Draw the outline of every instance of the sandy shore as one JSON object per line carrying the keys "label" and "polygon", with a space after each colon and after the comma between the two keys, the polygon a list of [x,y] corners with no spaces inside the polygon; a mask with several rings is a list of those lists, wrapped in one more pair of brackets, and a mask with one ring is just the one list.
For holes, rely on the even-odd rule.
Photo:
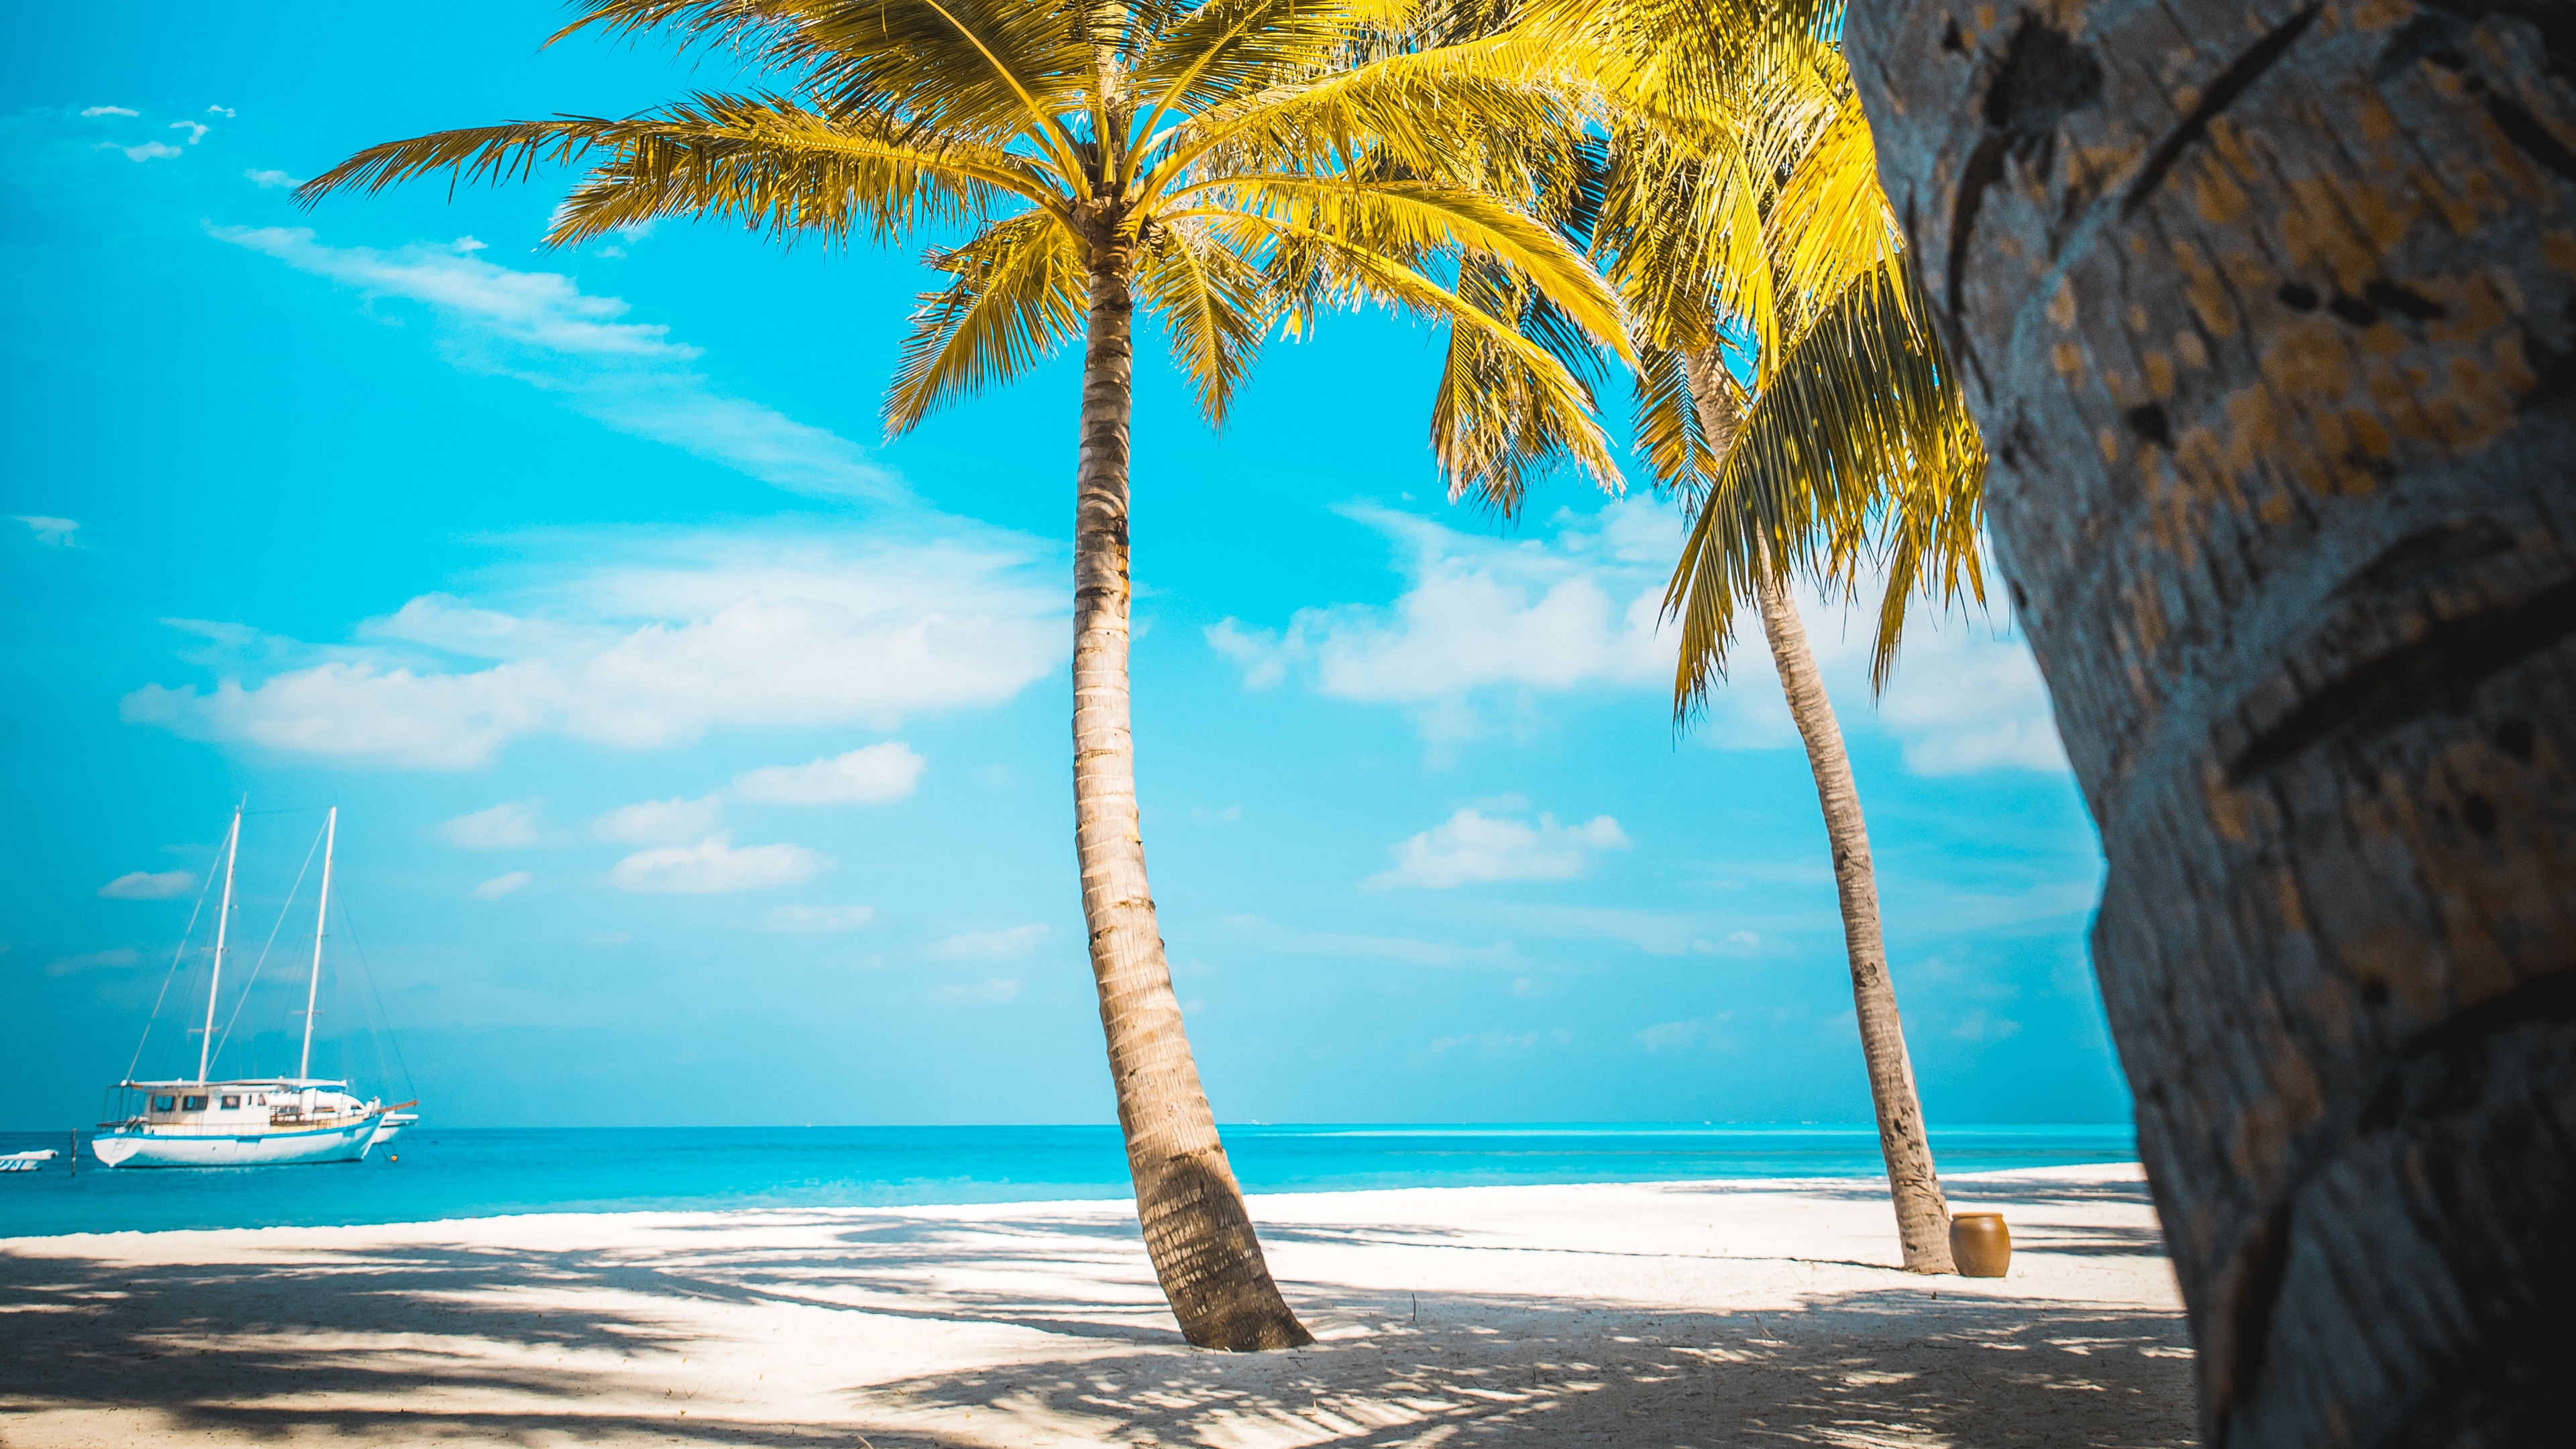
{"label": "sandy shore", "polygon": [[542,1445],[1207,1446],[1908,1445],[2162,1446],[2193,1443],[2191,1363],[2179,1301],[2135,1167],[2081,1167],[1953,1178],[1953,1205],[2004,1210],[2019,1250],[2005,1280],[1923,1279],[1899,1273],[1884,1189],[1852,1181],[1516,1187],[1267,1196],[1253,1200],[1276,1274],[1321,1344],[1302,1353],[1238,1356],[1189,1350],[1171,1329],[1126,1204],[537,1216],[375,1227],[115,1234],[0,1241],[0,1442],[16,1446],[367,1442]]}

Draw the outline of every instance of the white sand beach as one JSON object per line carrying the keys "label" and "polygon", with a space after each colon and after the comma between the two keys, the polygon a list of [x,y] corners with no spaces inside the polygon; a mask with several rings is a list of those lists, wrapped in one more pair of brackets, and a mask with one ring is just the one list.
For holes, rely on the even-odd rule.
{"label": "white sand beach", "polygon": [[2194,1443],[2191,1360],[2180,1304],[2137,1168],[2047,1168],[1950,1179],[1953,1207],[2002,1209],[2018,1249],[2006,1279],[1919,1278],[1896,1271],[1893,1222],[1880,1184],[1854,1180],[1468,1188],[1254,1197],[1275,1273],[1320,1344],[1303,1352],[1237,1356],[1188,1349],[1164,1312],[1127,1203],[1083,1202],[969,1207],[530,1216],[387,1226],[111,1234],[0,1240],[0,1440],[16,1449],[194,1444],[826,1445],[929,1446],[1202,1445],[1215,1449],[1417,1445],[1907,1445],[2162,1446]]}

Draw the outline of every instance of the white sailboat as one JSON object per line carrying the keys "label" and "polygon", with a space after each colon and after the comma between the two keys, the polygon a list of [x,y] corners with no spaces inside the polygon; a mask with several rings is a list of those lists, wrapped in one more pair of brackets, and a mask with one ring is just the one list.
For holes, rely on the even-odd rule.
{"label": "white sailboat", "polygon": [[326,820],[323,869],[298,1071],[294,1076],[210,1080],[217,1000],[226,954],[242,813],[238,806],[231,821],[198,1071],[195,1079],[125,1080],[115,1084],[120,1091],[143,1096],[143,1107],[118,1121],[102,1123],[90,1149],[108,1167],[189,1167],[292,1164],[358,1161],[415,1119],[408,1102],[387,1106],[378,1099],[360,1100],[346,1080],[313,1078],[309,1073],[336,838],[336,806]]}

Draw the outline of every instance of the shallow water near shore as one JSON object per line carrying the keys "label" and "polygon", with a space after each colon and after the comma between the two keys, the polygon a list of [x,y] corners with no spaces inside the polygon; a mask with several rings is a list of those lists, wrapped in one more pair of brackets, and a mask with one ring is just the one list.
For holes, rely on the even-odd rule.
{"label": "shallow water near shore", "polygon": [[[107,1170],[88,1155],[85,1133],[77,1166],[60,1157],[39,1171],[0,1175],[0,1237],[137,1230],[371,1224],[531,1213],[905,1205],[1121,1198],[1131,1191],[1114,1126],[986,1126],[468,1129],[422,1124],[363,1163],[297,1167]],[[1883,1171],[1874,1127],[1859,1125],[1602,1124],[1230,1125],[1222,1131],[1243,1186],[1254,1193],[1489,1185],[1879,1176]],[[2134,1131],[2122,1125],[1975,1125],[1932,1131],[1935,1160],[1944,1174],[2135,1160]],[[69,1134],[0,1133],[0,1152],[69,1145]]]}

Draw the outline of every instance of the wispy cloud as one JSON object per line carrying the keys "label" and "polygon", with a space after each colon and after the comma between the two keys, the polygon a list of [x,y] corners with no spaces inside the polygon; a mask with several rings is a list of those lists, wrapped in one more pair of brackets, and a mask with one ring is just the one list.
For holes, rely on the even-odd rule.
{"label": "wispy cloud", "polygon": [[100,898],[124,900],[159,900],[183,895],[196,883],[197,877],[188,871],[151,872],[135,871],[121,876],[100,887],[96,893]]}
{"label": "wispy cloud", "polygon": [[[1003,703],[1061,658],[1060,597],[1034,574],[1046,545],[957,523],[951,533],[908,544],[891,524],[877,538],[839,526],[758,538],[647,539],[625,551],[614,538],[590,540],[576,551],[626,560],[572,564],[571,576],[491,601],[427,594],[362,627],[358,646],[310,646],[224,625],[187,624],[209,642],[199,659],[219,672],[213,691],[150,684],[125,697],[124,718],[185,734],[348,763],[434,769],[476,768],[517,737],[546,732],[630,749],[685,744],[720,726],[894,726],[914,712]],[[803,767],[777,783],[858,798],[918,774],[918,756],[893,743]]]}
{"label": "wispy cloud", "polygon": [[264,189],[280,189],[296,187],[302,185],[302,180],[282,170],[270,169],[248,169],[243,172],[244,177]]}
{"label": "wispy cloud", "polygon": [[712,836],[693,846],[664,846],[637,852],[619,861],[610,871],[611,882],[623,890],[648,893],[712,894],[777,888],[804,882],[828,866],[828,859],[815,851],[789,843],[734,847],[725,836]]}
{"label": "wispy cloud", "polygon": [[140,163],[158,159],[174,158],[183,154],[180,148],[158,141],[150,141],[138,145],[128,146],[112,142],[101,142],[93,149],[121,151],[130,160]]}
{"label": "wispy cloud", "polygon": [[795,767],[777,766],[750,771],[735,780],[730,793],[742,799],[797,805],[880,803],[911,794],[926,766],[926,761],[901,741],[890,741]]}
{"label": "wispy cloud", "polygon": [[512,377],[560,397],[569,407],[614,429],[671,445],[776,486],[813,495],[893,499],[907,491],[857,444],[753,402],[723,394],[693,368],[700,349],[672,341],[664,325],[623,320],[631,308],[622,298],[586,294],[571,275],[507,268],[472,255],[484,247],[470,238],[444,245],[419,244],[392,251],[322,245],[309,228],[208,226],[211,236],[378,297],[397,297],[426,305],[442,326],[445,356],[467,370]]}
{"label": "wispy cloud", "polygon": [[945,959],[998,960],[1016,959],[1027,954],[1043,942],[1049,933],[1048,927],[1041,922],[1003,930],[970,931],[949,937],[929,947],[929,955]]}
{"label": "wispy cloud", "polygon": [[[1671,508],[1640,497],[1610,504],[1590,517],[1561,512],[1549,538],[1508,540],[1469,535],[1408,514],[1359,505],[1342,511],[1393,541],[1406,589],[1391,606],[1341,605],[1297,610],[1284,630],[1262,630],[1229,618],[1206,631],[1210,646],[1239,665],[1247,688],[1270,688],[1297,677],[1325,696],[1403,707],[1435,745],[1491,733],[1497,717],[1524,711],[1545,696],[1588,691],[1665,692],[1673,676],[1676,636],[1656,627],[1663,593],[1682,540],[1681,521]],[[1874,614],[1802,590],[1798,606],[1847,731],[1876,706],[1877,722],[1901,740],[1909,768],[1923,775],[1956,775],[1997,768],[2065,769],[2044,686],[2022,641],[1973,619],[1943,618],[1918,599],[1909,612],[1903,653],[1891,688],[1873,702],[1866,675]],[[1745,609],[1730,655],[1731,676],[1712,697],[1697,736],[1722,748],[1784,748],[1798,743],[1755,617]]]}
{"label": "wispy cloud", "polygon": [[535,807],[524,803],[504,802],[484,810],[450,819],[439,827],[440,834],[449,844],[468,849],[498,849],[523,847],[535,844],[540,835]]}
{"label": "wispy cloud", "polygon": [[36,515],[14,515],[15,519],[28,527],[38,542],[46,545],[66,548],[75,546],[74,536],[80,525],[77,521],[65,518]]}
{"label": "wispy cloud", "polygon": [[1486,815],[1471,808],[1459,810],[1445,823],[1415,835],[1391,848],[1396,865],[1362,882],[1365,888],[1413,887],[1435,889],[1490,882],[1569,879],[1583,872],[1591,852],[1627,848],[1630,843],[1613,817],[1604,815],[1578,826],[1561,825],[1551,815],[1539,814],[1535,823]]}
{"label": "wispy cloud", "polygon": [[717,832],[723,823],[722,805],[719,796],[637,802],[604,813],[592,823],[592,834],[599,839],[637,844],[663,844],[702,839]]}
{"label": "wispy cloud", "polygon": [[1395,542],[1410,587],[1391,607],[1346,605],[1298,610],[1284,634],[1252,630],[1229,618],[1207,631],[1210,645],[1239,663],[1251,687],[1270,687],[1296,669],[1328,697],[1406,705],[1435,739],[1477,733],[1476,696],[1493,692],[1557,692],[1595,686],[1633,686],[1671,677],[1673,646],[1656,635],[1660,588],[1649,562],[1659,557],[1667,568],[1681,534],[1669,513],[1643,500],[1613,504],[1590,526],[1562,521],[1551,544],[1475,538],[1410,515],[1363,505],[1340,510]]}
{"label": "wispy cloud", "polygon": [[1023,988],[1023,983],[1017,979],[994,977],[978,983],[944,985],[934,988],[931,994],[935,1001],[949,1005],[1005,1005],[1015,1000]]}
{"label": "wispy cloud", "polygon": [[873,924],[877,913],[872,905],[799,905],[778,906],[762,914],[758,923],[762,930],[792,934],[828,934],[863,928]]}
{"label": "wispy cloud", "polygon": [[133,118],[139,116],[139,111],[115,105],[99,105],[84,109],[79,113],[83,118],[115,117]]}
{"label": "wispy cloud", "polygon": [[200,143],[211,127],[201,122],[183,120],[170,123],[168,129],[189,131],[185,143],[192,146]]}
{"label": "wispy cloud", "polygon": [[514,893],[532,882],[533,877],[530,872],[522,870],[507,873],[484,881],[475,887],[471,893],[474,898],[487,901],[496,900]]}
{"label": "wispy cloud", "polygon": [[237,112],[234,108],[210,104],[206,109],[206,114],[218,114],[228,119],[237,117]]}
{"label": "wispy cloud", "polygon": [[132,966],[140,959],[138,952],[129,946],[55,958],[45,967],[45,974],[54,978],[93,970],[114,969]]}
{"label": "wispy cloud", "polygon": [[1308,932],[1289,929],[1258,916],[1241,914],[1221,917],[1219,924],[1246,934],[1268,948],[1292,954],[1339,958],[1382,959],[1432,966],[1513,964],[1518,960],[1515,948],[1510,941],[1496,941],[1479,946],[1410,937],[1338,932]]}

